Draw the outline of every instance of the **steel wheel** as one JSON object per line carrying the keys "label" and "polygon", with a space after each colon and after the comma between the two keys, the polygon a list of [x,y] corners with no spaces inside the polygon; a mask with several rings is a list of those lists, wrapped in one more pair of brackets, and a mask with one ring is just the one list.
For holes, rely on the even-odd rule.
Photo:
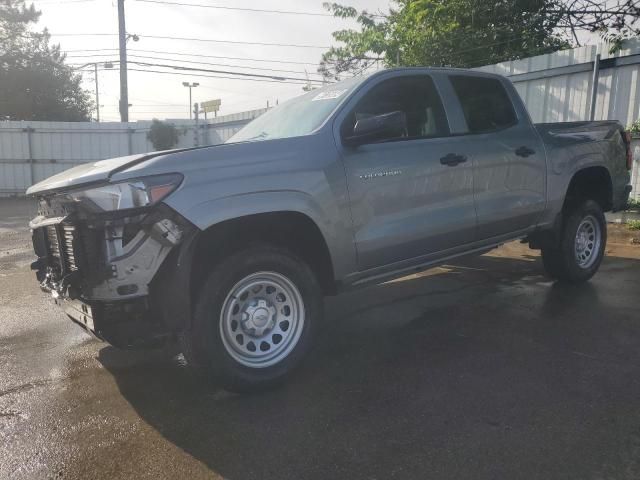
{"label": "steel wheel", "polygon": [[247,276],[234,285],[223,303],[220,319],[220,331],[222,341],[227,353],[240,364],[254,368],[264,368],[275,364],[286,358],[295,347],[299,340],[303,329],[305,318],[304,302],[298,288],[284,275],[274,272],[257,272]]}
{"label": "steel wheel", "polygon": [[598,258],[601,241],[601,230],[598,222],[593,216],[589,215],[582,219],[576,232],[574,245],[576,261],[579,267],[586,269],[590,268]]}

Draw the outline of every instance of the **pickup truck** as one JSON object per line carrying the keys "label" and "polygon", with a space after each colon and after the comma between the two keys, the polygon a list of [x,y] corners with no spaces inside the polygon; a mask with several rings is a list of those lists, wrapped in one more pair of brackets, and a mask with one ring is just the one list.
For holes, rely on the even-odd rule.
{"label": "pickup truck", "polygon": [[323,296],[421,271],[463,255],[481,254],[511,240],[520,239],[541,252],[547,275],[561,282],[584,282],[598,271],[608,238],[604,212],[625,208],[630,190],[631,155],[629,138],[617,121],[533,124],[513,85],[504,77],[467,70],[436,68],[404,68],[381,71],[331,84],[288,101],[252,121],[222,145],[121,157],[78,166],[32,186],[26,193],[37,198],[39,213],[30,223],[37,260],[32,265],[42,289],[50,293],[73,321],[116,347],[133,347],[169,339],[179,346],[188,363],[231,390],[244,391],[275,386],[299,364],[322,323]]}

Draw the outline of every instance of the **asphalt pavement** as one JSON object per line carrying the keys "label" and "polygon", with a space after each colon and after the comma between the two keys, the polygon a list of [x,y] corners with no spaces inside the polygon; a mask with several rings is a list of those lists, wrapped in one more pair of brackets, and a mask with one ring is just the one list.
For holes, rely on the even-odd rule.
{"label": "asphalt pavement", "polygon": [[181,359],[158,351],[120,351],[94,340],[70,322],[38,288],[28,264],[32,261],[27,221],[34,208],[23,201],[0,200],[0,478],[124,479],[197,478],[259,479],[640,479],[640,248],[622,234],[613,234],[603,266],[591,282],[575,288],[551,282],[544,275],[538,254],[515,242],[493,252],[379,286],[327,299],[327,316],[319,343],[303,366],[283,388],[262,394],[234,396],[189,374]]}

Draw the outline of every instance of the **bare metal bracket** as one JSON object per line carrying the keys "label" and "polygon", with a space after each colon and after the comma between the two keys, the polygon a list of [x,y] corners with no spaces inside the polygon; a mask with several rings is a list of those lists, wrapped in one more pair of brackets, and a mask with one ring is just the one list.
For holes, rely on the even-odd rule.
{"label": "bare metal bracket", "polygon": [[167,218],[155,223],[148,231],[141,231],[127,244],[123,246],[123,227],[113,227],[106,230],[105,237],[107,258],[105,263],[111,268],[112,276],[98,285],[94,286],[88,296],[92,300],[112,301],[133,298],[149,294],[149,284],[172,248],[181,242],[183,233],[175,223]]}

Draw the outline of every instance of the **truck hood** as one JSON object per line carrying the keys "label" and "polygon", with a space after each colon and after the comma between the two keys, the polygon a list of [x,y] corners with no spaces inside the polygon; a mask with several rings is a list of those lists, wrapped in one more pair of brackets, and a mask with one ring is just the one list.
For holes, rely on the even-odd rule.
{"label": "truck hood", "polygon": [[70,189],[81,186],[104,182],[110,179],[113,174],[155,157],[191,149],[175,149],[177,150],[162,151],[118,157],[79,165],[52,176],[29,187],[26,192],[27,195],[32,195]]}
{"label": "truck hood", "polygon": [[48,178],[30,187],[27,191],[27,195],[35,195],[53,193],[108,182],[118,182],[142,176],[180,172],[188,176],[192,170],[197,172],[196,176],[201,180],[203,175],[213,181],[209,176],[218,177],[220,173],[217,168],[212,170],[212,161],[226,172],[230,169],[235,170],[248,162],[254,169],[257,164],[270,163],[273,169],[277,162],[299,157],[302,151],[309,148],[309,138],[294,138],[276,139],[257,142],[243,142],[213,145],[148,153],[115,158],[79,165]]}

